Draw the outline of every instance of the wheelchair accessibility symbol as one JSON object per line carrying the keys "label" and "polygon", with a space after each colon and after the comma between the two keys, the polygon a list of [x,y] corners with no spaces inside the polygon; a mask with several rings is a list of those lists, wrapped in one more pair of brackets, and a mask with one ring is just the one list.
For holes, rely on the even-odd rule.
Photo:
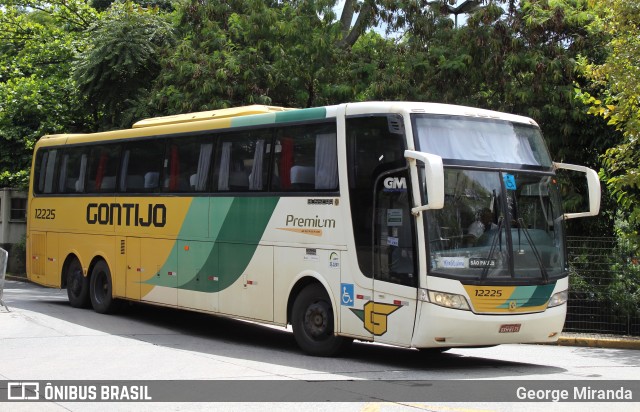
{"label": "wheelchair accessibility symbol", "polygon": [[346,306],[350,306],[350,307],[354,306],[354,285],[352,284],[342,283],[341,286],[341,305]]}

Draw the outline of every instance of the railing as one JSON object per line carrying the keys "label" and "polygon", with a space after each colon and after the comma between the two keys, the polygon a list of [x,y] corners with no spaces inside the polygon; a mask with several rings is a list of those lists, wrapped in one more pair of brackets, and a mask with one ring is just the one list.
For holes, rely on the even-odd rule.
{"label": "railing", "polygon": [[623,335],[640,336],[640,312],[637,301],[640,297],[631,295],[632,291],[628,289],[629,281],[633,282],[629,273],[638,273],[640,269],[636,261],[623,253],[617,248],[615,238],[598,238],[568,237],[567,242],[569,265],[571,270],[568,309],[564,330],[568,332],[614,334]]}
{"label": "railing", "polygon": [[0,247],[0,307],[4,307],[8,311],[9,311],[8,307],[4,304],[3,298],[4,284],[7,264],[8,260],[8,252]]}

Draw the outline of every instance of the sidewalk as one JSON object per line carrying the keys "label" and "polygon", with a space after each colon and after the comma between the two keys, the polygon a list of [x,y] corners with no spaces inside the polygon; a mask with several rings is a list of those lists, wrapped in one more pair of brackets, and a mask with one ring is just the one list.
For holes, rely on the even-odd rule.
{"label": "sidewalk", "polygon": [[[584,347],[618,349],[633,349],[640,350],[640,337],[614,335],[591,333],[577,333],[563,332],[557,342],[548,344],[550,345]],[[26,275],[11,275],[7,274],[5,279],[10,280],[28,282]]]}

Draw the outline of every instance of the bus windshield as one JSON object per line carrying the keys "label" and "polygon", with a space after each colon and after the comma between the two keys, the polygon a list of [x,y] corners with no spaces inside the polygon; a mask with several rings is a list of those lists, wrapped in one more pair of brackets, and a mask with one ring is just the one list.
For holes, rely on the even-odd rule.
{"label": "bus windshield", "polygon": [[431,273],[469,280],[484,280],[519,279],[523,281],[537,281],[560,277],[566,274],[564,261],[563,232],[563,223],[557,182],[553,176],[519,172],[514,173],[457,169],[445,169],[445,205],[443,209],[429,211],[427,220],[431,258]]}
{"label": "bus windshield", "polygon": [[456,160],[468,162],[535,166],[549,168],[553,165],[539,129],[532,125],[516,123],[500,120],[454,116],[432,115],[413,115],[414,132],[421,151],[441,156],[445,160]]}

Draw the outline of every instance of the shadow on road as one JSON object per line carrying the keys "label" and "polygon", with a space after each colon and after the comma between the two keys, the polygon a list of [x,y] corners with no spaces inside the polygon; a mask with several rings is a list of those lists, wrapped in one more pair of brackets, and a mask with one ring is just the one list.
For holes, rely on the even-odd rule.
{"label": "shadow on road", "polygon": [[[412,376],[423,371],[431,379],[450,379],[461,378],[462,371],[465,379],[480,378],[502,378],[511,377],[522,378],[524,368],[526,374],[562,374],[565,369],[538,363],[539,359],[532,359],[526,362],[514,362],[474,356],[474,349],[455,349],[450,352],[429,356],[414,350],[356,341],[343,356],[351,367],[345,368],[345,363],[308,357],[299,350],[290,331],[279,328],[199,313],[141,304],[130,304],[122,313],[115,315],[100,315],[89,309],[74,309],[68,303],[65,291],[50,289],[27,283],[7,282],[5,289],[5,301],[11,309],[31,311],[105,333],[142,341],[161,346],[216,356],[222,356],[314,370],[321,374],[333,373],[355,378],[367,378],[367,374],[384,370],[397,371],[401,380],[403,372],[411,372]],[[527,359],[527,348],[523,346],[523,359]]]}

